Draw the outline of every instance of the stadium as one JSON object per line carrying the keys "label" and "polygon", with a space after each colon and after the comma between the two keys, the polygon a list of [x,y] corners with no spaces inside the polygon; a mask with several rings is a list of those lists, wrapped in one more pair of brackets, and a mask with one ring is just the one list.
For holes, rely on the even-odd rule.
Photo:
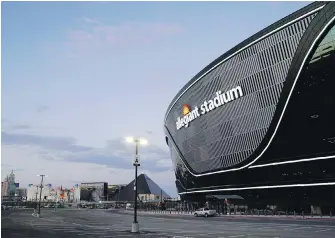
{"label": "stadium", "polygon": [[176,183],[179,195],[186,200],[198,201],[205,200],[206,196],[220,195],[241,197],[246,204],[255,207],[264,207],[268,205],[275,205],[283,208],[308,211],[312,207],[326,210],[335,208],[335,101],[335,28],[334,24],[335,14],[335,2],[315,2],[289,15],[250,37],[219,57],[194,76],[178,93],[173,99],[166,112],[164,123],[165,138],[175,167]]}

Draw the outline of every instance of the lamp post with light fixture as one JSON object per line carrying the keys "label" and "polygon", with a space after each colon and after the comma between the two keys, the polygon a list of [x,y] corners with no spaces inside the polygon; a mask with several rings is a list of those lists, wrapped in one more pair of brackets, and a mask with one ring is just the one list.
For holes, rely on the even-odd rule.
{"label": "lamp post with light fixture", "polygon": [[41,177],[40,190],[39,206],[38,211],[38,217],[40,217],[41,207],[42,192],[43,185],[43,181],[44,177],[45,177],[47,176],[42,174],[40,175],[36,175]]}
{"label": "lamp post with light fixture", "polygon": [[139,231],[139,225],[137,219],[137,178],[138,166],[140,166],[139,159],[138,150],[139,144],[146,145],[147,143],[148,142],[144,139],[142,139],[129,137],[125,140],[129,143],[135,143],[135,156],[133,161],[133,165],[135,168],[135,175],[134,194],[135,192],[134,199],[134,220],[132,224],[132,228],[131,232],[136,233],[140,232]]}

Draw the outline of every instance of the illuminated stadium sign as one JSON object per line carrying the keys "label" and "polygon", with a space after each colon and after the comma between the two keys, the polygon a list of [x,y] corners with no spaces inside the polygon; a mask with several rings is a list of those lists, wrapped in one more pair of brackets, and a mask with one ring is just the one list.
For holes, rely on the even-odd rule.
{"label": "illuminated stadium sign", "polygon": [[183,116],[177,118],[176,126],[177,130],[181,129],[183,127],[187,128],[188,127],[190,122],[203,115],[217,108],[234,100],[243,96],[242,88],[238,86],[228,91],[223,93],[219,91],[215,93],[216,96],[211,100],[205,101],[198,107],[196,106],[192,111],[188,104],[184,104],[183,107]]}

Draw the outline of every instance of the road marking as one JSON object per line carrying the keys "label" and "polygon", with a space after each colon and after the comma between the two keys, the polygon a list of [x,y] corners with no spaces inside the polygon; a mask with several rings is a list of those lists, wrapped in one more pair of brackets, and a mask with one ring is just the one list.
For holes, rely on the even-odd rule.
{"label": "road marking", "polygon": [[285,229],[283,228],[289,229],[295,226],[291,225],[292,226],[283,225],[285,226],[279,225],[272,224],[274,225],[272,226],[264,226],[258,227],[256,228],[255,226],[251,226],[248,228],[252,228],[256,229],[261,230],[267,229],[265,230],[269,229],[270,230],[276,229],[274,230],[281,229]]}
{"label": "road marking", "polygon": [[[119,237],[133,237],[133,235],[127,234],[117,234],[116,236]],[[115,236],[114,236],[114,237],[115,237]]]}
{"label": "road marking", "polygon": [[[208,233],[199,233],[199,231],[191,230],[187,230],[175,228],[164,228],[166,229],[159,228],[155,228],[143,227],[145,228],[140,228],[144,230],[160,231],[169,232],[169,234],[177,233],[178,234],[192,233],[196,233],[198,235],[215,235],[221,233],[226,233],[224,232]],[[184,237],[186,236],[181,236]],[[189,237],[188,235],[187,237]]]}
{"label": "road marking", "polygon": [[304,229],[309,229],[313,227],[293,227],[295,228],[283,229],[285,230],[289,230],[290,231]]}
{"label": "road marking", "polygon": [[[255,228],[260,230],[269,229],[271,230],[275,228],[279,228],[281,227],[272,226],[268,227],[261,227]],[[252,228],[251,226],[250,228]]]}
{"label": "road marking", "polygon": [[89,231],[84,231],[86,235],[102,235],[107,233],[105,232],[100,232],[102,231],[98,232],[100,231],[95,232]]}
{"label": "road marking", "polygon": [[[56,228],[52,228],[52,230],[58,230],[56,231],[60,230],[59,231],[65,230],[64,231],[69,229],[71,227],[54,227]],[[72,226],[72,228],[73,228],[73,227]]]}
{"label": "road marking", "polygon": [[81,233],[85,231],[71,230],[63,230],[70,233]]}
{"label": "road marking", "polygon": [[323,232],[333,230],[331,229],[323,229],[325,230],[320,230],[314,232]]}

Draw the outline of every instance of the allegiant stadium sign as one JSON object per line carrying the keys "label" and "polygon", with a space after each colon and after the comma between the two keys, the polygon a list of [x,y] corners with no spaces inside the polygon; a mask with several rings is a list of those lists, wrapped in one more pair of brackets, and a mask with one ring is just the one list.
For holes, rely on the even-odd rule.
{"label": "allegiant stadium sign", "polygon": [[211,100],[205,101],[198,107],[196,106],[192,111],[188,104],[184,104],[183,107],[183,116],[177,118],[176,126],[177,130],[181,129],[183,127],[187,128],[188,127],[190,122],[203,115],[217,108],[234,100],[243,96],[242,88],[238,86],[226,92],[222,93],[219,91],[215,93],[216,96]]}

